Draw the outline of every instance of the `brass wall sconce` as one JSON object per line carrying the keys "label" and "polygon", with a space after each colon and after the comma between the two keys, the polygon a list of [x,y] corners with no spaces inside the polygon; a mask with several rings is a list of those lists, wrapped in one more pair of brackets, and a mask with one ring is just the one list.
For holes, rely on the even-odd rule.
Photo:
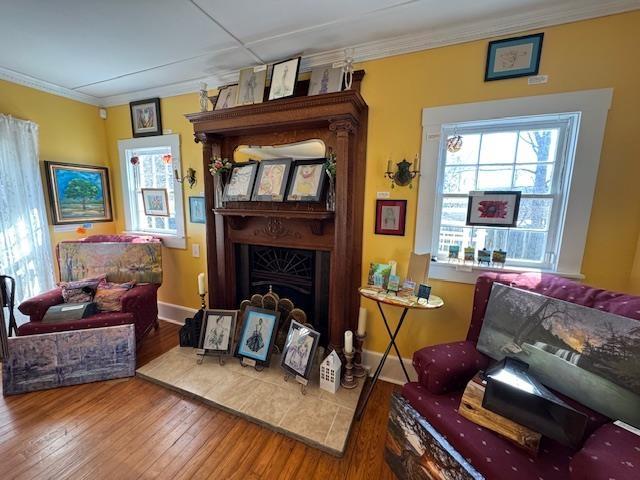
{"label": "brass wall sconce", "polygon": [[193,168],[189,167],[185,176],[179,178],[179,174],[177,170],[178,169],[174,170],[174,175],[175,179],[178,183],[182,183],[186,180],[190,188],[193,188],[197,181],[196,178],[196,172]]}
{"label": "brass wall sconce", "polygon": [[[415,177],[419,175],[419,161],[417,153],[414,162],[409,162],[405,159],[398,163],[396,163],[397,168],[396,172],[392,171],[392,162],[389,158],[387,165],[387,170],[384,175],[391,180],[391,188],[395,188],[395,185],[402,186],[408,186],[412,189],[412,182]],[[412,165],[414,169],[411,169]]]}

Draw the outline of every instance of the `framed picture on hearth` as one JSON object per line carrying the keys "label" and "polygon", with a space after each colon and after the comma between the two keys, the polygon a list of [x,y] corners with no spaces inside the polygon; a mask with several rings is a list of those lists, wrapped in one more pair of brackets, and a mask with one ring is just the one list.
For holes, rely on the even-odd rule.
{"label": "framed picture on hearth", "polygon": [[302,324],[292,320],[289,330],[281,359],[281,366],[287,373],[293,376],[301,377],[308,380],[310,376],[314,361],[315,355],[319,341],[320,333]]}
{"label": "framed picture on hearth", "polygon": [[326,159],[299,160],[295,161],[293,165],[293,171],[287,194],[286,201],[320,202],[320,201],[327,177],[325,170]]}
{"label": "framed picture on hearth", "polygon": [[206,310],[203,319],[198,348],[205,351],[203,353],[218,355],[229,355],[232,353],[235,329],[235,325],[237,316],[237,311],[233,310]]}
{"label": "framed picture on hearth", "polygon": [[224,189],[223,201],[250,201],[254,186],[256,174],[258,169],[258,162],[254,161],[235,164],[231,172],[230,178]]}
{"label": "framed picture on hearth", "polygon": [[469,193],[466,225],[475,226],[515,227],[517,224],[521,195],[521,191],[473,191]]}
{"label": "framed picture on hearth", "polygon": [[239,337],[235,352],[235,356],[241,359],[243,364],[248,365],[252,365],[268,366],[270,361],[272,346],[274,342],[277,330],[280,314],[280,312],[256,307],[248,307],[245,311],[242,327]]}
{"label": "framed picture on hearth", "polygon": [[407,200],[387,200],[378,199],[376,202],[376,213],[375,234],[386,235],[393,235],[404,236],[405,232],[406,212]]}
{"label": "framed picture on hearth", "polygon": [[278,159],[268,159],[260,161],[255,186],[252,197],[252,201],[259,201],[282,202],[284,199],[292,162],[292,158],[280,158]]}

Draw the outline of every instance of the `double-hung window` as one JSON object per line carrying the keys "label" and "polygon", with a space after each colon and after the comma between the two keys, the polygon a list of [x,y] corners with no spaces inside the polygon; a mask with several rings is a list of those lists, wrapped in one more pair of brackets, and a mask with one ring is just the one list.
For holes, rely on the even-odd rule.
{"label": "double-hung window", "polygon": [[[573,165],[573,151],[579,114],[543,115],[511,119],[503,119],[443,125],[438,170],[438,191],[432,252],[437,252],[437,259],[447,260],[450,245],[458,245],[461,253],[465,247],[507,251],[507,265],[548,269],[554,269]],[[472,191],[521,191],[521,199],[517,225],[513,228],[477,227],[466,225],[468,194]],[[447,139],[460,138],[461,147],[457,150],[448,148]]]}
{"label": "double-hung window", "polygon": [[119,141],[120,161],[122,175],[126,230],[131,232],[148,234],[161,237],[166,246],[176,248],[185,248],[183,201],[181,184],[175,180],[174,171],[180,172],[180,147],[178,135],[161,135],[163,136],[146,137]]}

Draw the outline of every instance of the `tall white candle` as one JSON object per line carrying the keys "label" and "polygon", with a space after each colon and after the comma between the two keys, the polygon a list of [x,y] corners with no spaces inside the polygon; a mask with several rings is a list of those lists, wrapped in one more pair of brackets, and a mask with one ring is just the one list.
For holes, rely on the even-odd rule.
{"label": "tall white candle", "polygon": [[393,260],[392,260],[387,263],[391,266],[391,275],[396,275],[397,267],[397,262]]}
{"label": "tall white candle", "polygon": [[361,337],[365,335],[366,331],[367,310],[363,307],[360,307],[358,321],[357,334]]}
{"label": "tall white candle", "polygon": [[199,273],[198,276],[198,290],[200,295],[204,295],[206,293],[205,278],[205,274],[203,273]]}
{"label": "tall white candle", "polygon": [[350,331],[345,331],[344,337],[345,343],[345,353],[352,353],[353,351],[353,333]]}

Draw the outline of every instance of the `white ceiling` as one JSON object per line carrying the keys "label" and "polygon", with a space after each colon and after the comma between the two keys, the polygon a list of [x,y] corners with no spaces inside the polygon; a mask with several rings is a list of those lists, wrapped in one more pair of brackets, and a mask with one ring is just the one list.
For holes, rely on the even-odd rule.
{"label": "white ceiling", "polygon": [[639,0],[269,0],[0,0],[0,77],[5,79],[98,105],[112,105],[152,96],[163,96],[195,91],[203,80],[212,87],[236,80],[239,68],[275,61],[299,54],[304,55],[303,68],[342,60],[344,47],[354,47],[357,61],[515,32],[640,8]]}

